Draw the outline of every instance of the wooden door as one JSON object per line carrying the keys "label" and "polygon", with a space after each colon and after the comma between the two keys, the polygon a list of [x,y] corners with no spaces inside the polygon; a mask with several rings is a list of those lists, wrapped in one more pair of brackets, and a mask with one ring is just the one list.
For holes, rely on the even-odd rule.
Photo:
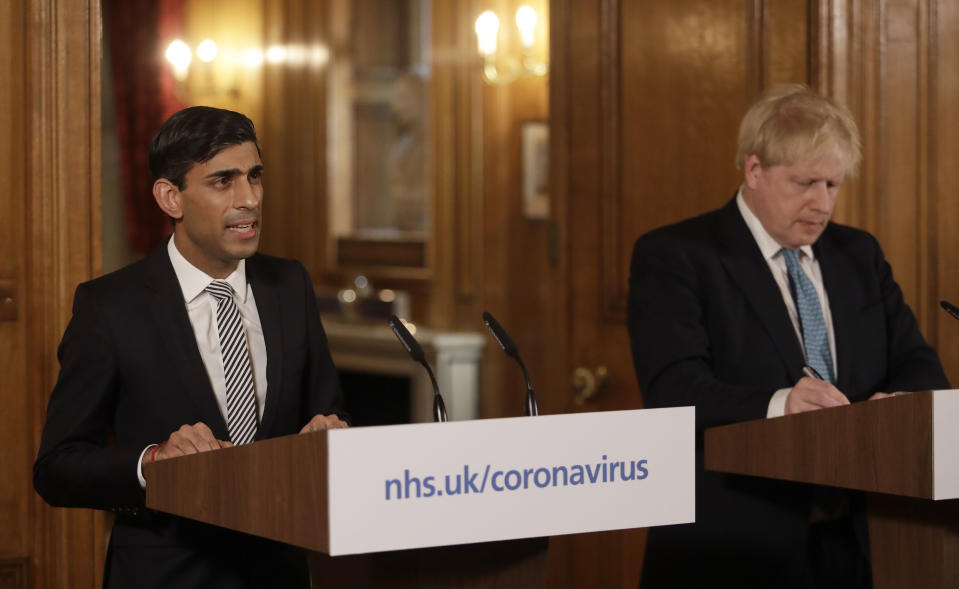
{"label": "wooden door", "polygon": [[[642,408],[625,325],[629,260],[634,239],[650,229],[720,207],[733,196],[741,180],[733,164],[739,120],[761,87],[777,81],[807,82],[807,2],[795,0],[770,7],[757,0],[688,0],[680,3],[651,0],[555,0],[551,3],[553,44],[550,105],[553,136],[553,176],[563,244],[568,255],[568,337],[564,344],[570,384],[552,404],[573,412]],[[646,535],[644,529],[553,538],[550,557],[551,586],[637,587]],[[598,389],[593,397],[581,403],[583,383]]]}
{"label": "wooden door", "polygon": [[104,514],[90,510],[49,508],[32,489],[32,464],[39,444],[47,402],[58,372],[56,349],[68,321],[75,285],[100,273],[100,0],[57,2],[49,0],[10,0],[0,5],[0,73],[5,81],[0,91],[0,174],[8,186],[0,195],[0,207],[6,214],[8,223],[0,244],[0,449],[0,588],[100,587],[106,536]]}

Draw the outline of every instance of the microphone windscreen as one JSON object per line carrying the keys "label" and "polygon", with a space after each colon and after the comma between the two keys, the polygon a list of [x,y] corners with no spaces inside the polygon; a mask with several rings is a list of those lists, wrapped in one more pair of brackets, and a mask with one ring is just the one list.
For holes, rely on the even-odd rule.
{"label": "microphone windscreen", "polygon": [[959,308],[948,301],[939,301],[939,305],[948,313],[954,317],[955,319],[959,319]]}
{"label": "microphone windscreen", "polygon": [[405,326],[401,320],[395,314],[390,317],[388,323],[394,333],[414,360],[421,363],[425,362],[425,355],[421,347]]}
{"label": "microphone windscreen", "polygon": [[500,345],[506,354],[511,357],[515,357],[518,351],[515,344],[505,330],[489,312],[484,311],[482,316],[484,322],[490,331],[494,338]]}
{"label": "microphone windscreen", "polygon": [[952,316],[959,321],[959,308],[945,300],[941,300],[940,303],[941,307],[945,310]]}

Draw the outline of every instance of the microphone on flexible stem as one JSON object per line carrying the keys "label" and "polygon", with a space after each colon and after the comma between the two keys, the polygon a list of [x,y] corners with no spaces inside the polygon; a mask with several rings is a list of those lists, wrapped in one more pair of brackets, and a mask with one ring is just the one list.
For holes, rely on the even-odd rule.
{"label": "microphone on flexible stem", "polygon": [[410,355],[413,360],[421,364],[426,370],[430,378],[434,392],[433,408],[434,422],[447,422],[447,415],[446,408],[433,372],[426,359],[423,350],[416,340],[410,333],[400,319],[395,314],[390,317],[388,323],[394,333]]}
{"label": "microphone on flexible stem", "polygon": [[955,319],[959,320],[959,308],[952,304],[944,300],[940,300],[940,304],[943,309],[951,315]]}
{"label": "microphone on flexible stem", "polygon": [[539,416],[538,406],[530,379],[527,370],[518,353],[517,347],[505,330],[493,316],[488,312],[484,311],[482,316],[485,324],[494,338],[508,356],[516,360],[521,368],[526,381],[527,390],[526,393],[526,416]]}

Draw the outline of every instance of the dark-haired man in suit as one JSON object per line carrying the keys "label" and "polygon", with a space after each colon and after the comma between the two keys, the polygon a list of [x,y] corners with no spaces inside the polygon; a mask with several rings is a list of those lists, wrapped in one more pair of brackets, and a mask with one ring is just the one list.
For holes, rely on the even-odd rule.
{"label": "dark-haired man in suit", "polygon": [[631,266],[628,324],[637,378],[647,407],[695,405],[697,427],[696,524],[650,529],[641,586],[645,587],[869,587],[872,583],[862,496],[803,485],[712,472],[702,469],[702,430],[707,427],[882,398],[891,392],[949,388],[938,358],[924,340],[876,240],[866,232],[829,222],[842,183],[856,171],[860,158],[858,131],[849,111],[803,86],[775,87],[750,108],[741,123],[737,164],[745,178],[735,197],[721,209],[646,234],[636,241]]}
{"label": "dark-haired man in suit", "polygon": [[299,549],[145,509],[143,463],[294,433],[347,426],[335,412],[341,394],[316,308],[311,280],[300,263],[258,254],[263,194],[260,149],[251,120],[239,113],[207,107],[191,107],[174,114],[155,135],[149,153],[155,201],[174,224],[174,236],[143,260],[77,287],[72,317],[58,350],[61,371],[48,406],[46,424],[34,470],[34,487],[51,505],[108,509],[119,512],[111,536],[104,582],[107,587],[305,587],[310,583],[304,554]]}

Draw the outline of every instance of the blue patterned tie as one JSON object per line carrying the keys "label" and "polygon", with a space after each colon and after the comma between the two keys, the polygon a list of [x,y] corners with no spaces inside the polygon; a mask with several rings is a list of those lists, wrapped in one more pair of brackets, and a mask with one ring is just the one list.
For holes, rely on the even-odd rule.
{"label": "blue patterned tie", "polygon": [[827,329],[818,296],[813,284],[801,268],[798,257],[798,250],[790,250],[783,247],[782,252],[786,263],[790,286],[799,316],[807,363],[825,379],[830,382],[835,382]]}
{"label": "blue patterned tie", "polygon": [[216,299],[217,311],[217,325],[226,386],[227,425],[231,443],[238,445],[252,442],[257,430],[257,409],[250,358],[243,322],[233,297],[234,291],[230,284],[221,280],[214,280],[204,289]]}

